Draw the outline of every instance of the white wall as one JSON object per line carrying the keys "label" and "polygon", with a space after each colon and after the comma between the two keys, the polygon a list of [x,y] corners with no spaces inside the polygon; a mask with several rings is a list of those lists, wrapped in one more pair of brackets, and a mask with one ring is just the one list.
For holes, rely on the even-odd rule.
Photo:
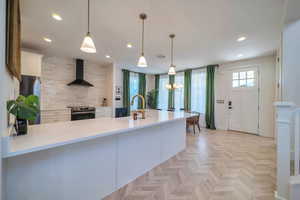
{"label": "white wall", "polygon": [[108,106],[110,106],[110,108],[113,104],[113,94],[114,90],[113,83],[113,65],[112,63],[106,66],[106,82],[105,80],[106,86],[106,95]]}
{"label": "white wall", "polygon": [[16,94],[15,95],[16,91],[14,89],[14,85],[18,82],[13,80],[6,69],[5,62],[5,15],[6,9],[5,0],[0,0],[0,200],[3,199],[4,194],[1,192],[3,191],[2,176],[3,172],[2,171],[2,164],[1,143],[2,145],[1,137],[6,134],[8,133],[7,119],[6,102],[7,100],[15,98]]}
{"label": "white wall", "polygon": [[275,73],[276,65],[276,56],[267,56],[269,57],[264,57],[242,61],[224,64],[220,65],[220,66],[216,72],[215,93],[216,100],[225,100],[224,104],[215,104],[215,117],[216,125],[217,129],[228,130],[228,103],[229,97],[227,93],[230,89],[231,83],[231,79],[226,78],[226,71],[233,69],[233,68],[257,66],[259,68],[260,74],[259,80],[260,82],[260,118],[259,122],[260,126],[260,135],[267,137],[274,137],[274,112],[273,103],[275,99],[275,82],[276,77]]}
{"label": "white wall", "polygon": [[300,80],[299,76],[300,74],[300,58],[299,54],[300,50],[300,20],[286,26],[283,32],[282,45],[283,50],[282,55],[282,89],[283,101],[293,101],[296,105],[300,106],[300,94],[299,90]]}
{"label": "white wall", "polygon": [[[113,113],[115,113],[115,108],[119,108],[123,106],[122,100],[123,101],[122,97],[123,89],[123,82],[122,69],[116,64],[114,64],[113,69]],[[117,101],[116,98],[116,87],[120,87],[121,89],[121,99]]]}
{"label": "white wall", "polygon": [[2,138],[1,138],[4,133],[6,129],[6,103],[5,101],[7,97],[6,88],[9,83],[8,79],[9,79],[7,72],[5,69],[5,8],[6,8],[5,4],[5,0],[0,0],[0,88],[0,139],[0,186],[1,184],[0,191],[0,198],[1,200],[3,195],[2,192],[3,185],[2,182],[2,151],[1,153],[2,145],[1,147],[2,142]]}

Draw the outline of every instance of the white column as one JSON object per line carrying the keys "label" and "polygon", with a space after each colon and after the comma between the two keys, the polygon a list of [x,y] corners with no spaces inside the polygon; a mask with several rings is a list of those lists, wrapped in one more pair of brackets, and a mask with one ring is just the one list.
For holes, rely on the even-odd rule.
{"label": "white column", "polygon": [[289,193],[289,197],[290,199],[288,200],[299,200],[300,194],[300,176],[293,176],[290,178]]}
{"label": "white column", "polygon": [[282,199],[289,199],[289,184],[290,176],[291,144],[291,139],[292,113],[295,108],[295,104],[288,102],[277,102],[274,104],[276,107],[276,116],[277,114],[276,121],[277,143],[277,198]]}

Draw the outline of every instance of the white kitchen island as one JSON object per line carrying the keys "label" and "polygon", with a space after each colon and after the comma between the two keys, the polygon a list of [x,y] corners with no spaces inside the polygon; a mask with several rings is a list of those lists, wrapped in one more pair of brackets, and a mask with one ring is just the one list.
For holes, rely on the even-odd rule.
{"label": "white kitchen island", "polygon": [[3,140],[4,170],[6,200],[85,200],[98,200],[111,193],[175,155],[185,148],[185,120],[191,115],[183,112],[174,112],[146,110],[146,119],[131,120],[131,117],[119,118],[104,118],[30,126],[28,135],[7,138]]}

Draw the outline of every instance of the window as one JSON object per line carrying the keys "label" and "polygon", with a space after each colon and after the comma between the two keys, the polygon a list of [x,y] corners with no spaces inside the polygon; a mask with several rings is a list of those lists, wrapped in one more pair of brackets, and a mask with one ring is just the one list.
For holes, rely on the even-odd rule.
{"label": "window", "polygon": [[202,69],[197,69],[199,70],[194,70],[192,71],[191,82],[191,111],[195,111],[201,113],[205,113],[205,108],[206,90],[206,71]]}
{"label": "window", "polygon": [[254,87],[255,85],[255,71],[251,70],[252,71],[248,71],[234,72],[232,74],[232,87],[235,88],[250,87]]}
{"label": "window", "polygon": [[[138,73],[130,72],[130,79],[129,77],[130,83],[130,100],[131,100],[133,96],[139,94],[139,77]],[[136,110],[138,107],[138,100],[135,100],[134,104],[130,106],[131,111],[132,110]]]}
{"label": "window", "polygon": [[[174,106],[175,110],[181,110],[179,109],[184,108],[184,87],[180,87],[182,88],[175,89],[174,92]],[[184,72],[180,72],[175,75],[175,84],[178,85],[184,86]]]}
{"label": "window", "polygon": [[159,87],[158,104],[158,108],[163,110],[167,110],[168,108],[168,88],[167,90],[166,86],[169,82],[169,76],[167,75],[160,75],[159,83]]}

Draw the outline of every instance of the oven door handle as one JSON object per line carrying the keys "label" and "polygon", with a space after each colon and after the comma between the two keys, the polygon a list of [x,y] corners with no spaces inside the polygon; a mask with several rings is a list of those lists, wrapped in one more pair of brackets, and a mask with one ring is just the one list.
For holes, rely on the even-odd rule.
{"label": "oven door handle", "polygon": [[86,114],[95,114],[95,112],[72,112],[71,114],[73,115]]}

